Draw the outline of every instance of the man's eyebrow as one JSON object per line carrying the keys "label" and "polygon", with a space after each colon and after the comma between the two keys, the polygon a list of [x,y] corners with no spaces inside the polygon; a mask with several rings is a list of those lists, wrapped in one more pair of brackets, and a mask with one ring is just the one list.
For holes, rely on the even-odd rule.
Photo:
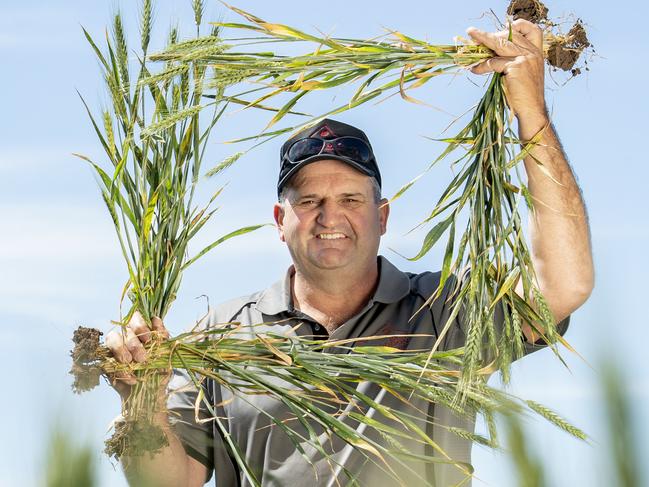
{"label": "man's eyebrow", "polygon": [[[339,193],[338,197],[348,198],[349,197],[365,197],[364,193],[360,192],[347,192],[343,193]],[[305,194],[296,196],[295,200],[298,201],[304,199],[316,199],[322,197],[316,193]]]}

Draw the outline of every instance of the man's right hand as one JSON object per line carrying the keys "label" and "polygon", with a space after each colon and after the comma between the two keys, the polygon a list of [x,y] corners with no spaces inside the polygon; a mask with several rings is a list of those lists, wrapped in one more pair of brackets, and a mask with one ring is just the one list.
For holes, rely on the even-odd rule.
{"label": "man's right hand", "polygon": [[[108,333],[105,340],[105,345],[111,352],[116,360],[121,363],[142,362],[146,361],[147,355],[144,345],[153,339],[155,334],[167,340],[170,334],[159,317],[153,317],[150,329],[141,313],[136,311],[125,328],[118,328]],[[132,387],[137,381],[136,377],[132,374],[125,372],[112,375],[111,381],[113,388],[119,393],[124,401],[130,396]]]}

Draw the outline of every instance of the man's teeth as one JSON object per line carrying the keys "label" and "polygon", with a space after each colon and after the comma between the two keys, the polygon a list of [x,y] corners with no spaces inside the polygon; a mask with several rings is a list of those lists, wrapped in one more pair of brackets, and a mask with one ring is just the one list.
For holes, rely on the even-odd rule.
{"label": "man's teeth", "polygon": [[319,234],[318,233],[317,238],[322,239],[339,239],[346,238],[345,234],[339,233],[332,233],[330,234]]}

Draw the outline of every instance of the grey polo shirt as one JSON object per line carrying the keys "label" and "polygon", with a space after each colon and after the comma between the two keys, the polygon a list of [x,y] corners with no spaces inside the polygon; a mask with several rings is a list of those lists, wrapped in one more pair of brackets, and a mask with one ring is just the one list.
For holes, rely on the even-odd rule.
{"label": "grey polo shirt", "polygon": [[[329,336],[323,326],[293,307],[290,286],[292,267],[283,279],[263,291],[227,302],[212,310],[201,326],[214,327],[230,322],[240,322],[249,336],[270,331],[275,334],[320,336],[324,339],[342,339],[383,335],[417,334],[423,336],[384,338],[366,343],[374,345],[388,345],[403,349],[430,349],[449,318],[450,304],[446,301],[448,289],[429,306],[410,319],[438,287],[440,273],[413,274],[401,272],[385,258],[379,256],[379,281],[373,297],[361,311],[340,326]],[[300,453],[282,429],[274,425],[270,418],[291,420],[292,414],[283,403],[264,395],[234,395],[227,389],[209,380],[204,385],[205,396],[215,409],[229,435],[234,440],[264,486],[282,486],[301,487],[351,485],[350,473],[359,485],[375,487],[399,485],[382,470],[386,467],[369,459],[338,438],[314,427],[329,455],[329,461],[305,443]],[[205,465],[210,473],[214,472],[217,487],[249,486],[228,452],[221,431],[213,420],[195,422],[195,404],[197,392],[183,371],[176,371],[170,385],[169,408],[172,422],[188,454]],[[470,463],[471,443],[449,432],[448,425],[473,431],[475,418],[459,417],[446,408],[415,399],[408,407],[373,383],[359,383],[358,388],[378,403],[410,413],[422,429],[454,460]],[[455,466],[441,463],[427,466],[422,461],[395,462],[391,466],[405,485],[432,485],[445,487],[456,484],[465,478],[465,473]],[[452,324],[441,343],[440,350],[462,347],[466,338],[461,317]],[[434,453],[418,442],[403,444],[412,453],[424,455]],[[375,441],[385,444],[385,439],[375,432],[364,431]],[[544,346],[524,344],[526,354]],[[568,324],[568,319],[561,323],[559,331],[564,333]],[[376,419],[399,429],[399,424],[391,424],[377,415]],[[209,418],[211,414],[202,409],[200,417]],[[349,424],[356,428],[364,428],[350,419]],[[426,413],[436,426],[426,424]]]}

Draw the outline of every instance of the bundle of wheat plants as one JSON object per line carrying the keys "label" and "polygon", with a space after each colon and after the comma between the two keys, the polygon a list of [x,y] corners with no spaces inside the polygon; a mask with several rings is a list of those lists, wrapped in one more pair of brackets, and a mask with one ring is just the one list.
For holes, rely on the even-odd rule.
{"label": "bundle of wheat plants", "polygon": [[[146,363],[121,364],[95,339],[81,344],[86,348],[94,348],[92,363],[98,364],[104,373],[149,372],[170,367],[186,370],[199,391],[203,390],[203,381],[209,379],[240,397],[261,394],[268,395],[283,403],[291,413],[291,419],[270,417],[273,426],[282,430],[308,462],[312,462],[305,451],[305,445],[311,446],[325,458],[330,456],[326,444],[316,431],[321,428],[330,439],[335,436],[353,447],[401,486],[395,467],[413,470],[409,461],[454,464],[468,479],[473,473],[472,465],[455,461],[433,438],[427,425],[445,428],[457,437],[493,448],[500,446],[495,426],[497,414],[504,413],[509,415],[535,412],[574,437],[586,439],[583,432],[540,404],[522,400],[476,380],[466,389],[466,399],[460,406],[454,398],[460,376],[457,370],[462,361],[462,350],[435,352],[432,356],[428,350],[404,351],[390,347],[366,345],[362,339],[322,341],[264,333],[252,338],[241,338],[248,332],[234,324],[205,330],[188,332],[150,347]],[[481,414],[489,428],[487,437],[462,428],[439,424],[431,417],[424,420],[424,426],[409,412],[377,402],[356,386],[365,381],[377,385],[404,404],[417,400],[450,408],[458,417],[469,418]],[[235,460],[248,481],[253,485],[260,485],[260,481],[237,444],[231,437],[214,407],[200,392],[195,406],[197,422],[201,400],[220,430]],[[150,436],[147,443],[140,438],[130,443],[121,436],[109,443],[111,455],[137,455],[158,448]],[[428,447],[431,454],[418,454],[412,450],[413,444]],[[141,426],[138,431],[143,437],[152,434]],[[355,474],[343,468],[343,472],[351,480]],[[429,479],[421,478],[422,485],[428,485]],[[490,370],[481,370],[479,374],[488,375]]]}
{"label": "bundle of wheat plants", "polygon": [[[464,166],[440,199],[429,221],[446,211],[446,216],[427,236],[418,259],[450,228],[441,284],[468,267],[472,269],[468,284],[458,289],[452,318],[463,310],[470,325],[466,349],[451,351],[428,350],[407,352],[355,343],[322,342],[268,335],[242,340],[235,326],[184,334],[170,340],[155,339],[148,344],[146,363],[119,364],[99,342],[99,332],[83,329],[75,334],[74,367],[110,375],[131,371],[139,380],[123,411],[126,426],[108,444],[111,455],[136,454],[136,448],[155,450],[165,444],[164,434],[141,426],[155,412],[158,369],[179,368],[187,371],[200,392],[205,378],[241,394],[269,394],[289,407],[301,429],[271,418],[285,432],[300,452],[304,441],[328,456],[311,425],[316,424],[351,445],[397,481],[388,458],[404,465],[416,456],[403,445],[413,442],[429,446],[435,454],[417,457],[418,462],[454,462],[413,418],[393,408],[384,407],[363,394],[352,384],[371,381],[405,404],[413,397],[447,407],[460,415],[483,414],[490,428],[486,438],[466,430],[448,427],[459,437],[497,447],[494,416],[499,411],[535,411],[578,438],[586,435],[539,404],[522,401],[487,386],[484,378],[495,369],[486,364],[485,355],[493,355],[503,371],[520,350],[520,322],[526,319],[550,342],[557,338],[546,316],[513,293],[513,284],[520,276],[526,291],[543,303],[533,283],[533,274],[516,207],[525,187],[514,187],[508,173],[522,157],[509,151],[518,143],[508,127],[507,108],[500,80],[494,77],[470,124],[449,142],[443,157],[462,145],[470,148],[456,163]],[[195,206],[193,199],[209,134],[229,103],[275,111],[269,127],[291,112],[305,94],[362,79],[361,85],[349,102],[307,124],[364,103],[392,90],[411,100],[405,90],[425,84],[430,78],[491,57],[489,50],[473,45],[435,46],[395,32],[395,42],[318,38],[285,26],[270,24],[237,9],[252,23],[218,25],[256,31],[260,38],[223,41],[216,30],[200,38],[202,3],[193,1],[198,37],[181,43],[173,30],[166,51],[147,55],[151,26],[151,2],[143,2],[141,48],[135,75],[129,68],[129,56],[120,16],[114,17],[113,38],[106,41],[106,53],[85,33],[102,67],[112,106],[101,115],[101,123],[87,110],[110,164],[109,171],[85,156],[98,174],[104,200],[112,217],[130,276],[122,294],[131,304],[118,324],[123,326],[137,309],[147,321],[165,316],[178,291],[183,270],[226,238],[253,230],[256,226],[234,231],[189,258],[188,243],[212,216],[215,193],[206,206]],[[250,45],[270,42],[316,42],[317,49],[302,56],[284,56],[270,52],[249,52]],[[260,482],[215,413],[213,417],[242,472],[254,486]],[[465,206],[470,209],[469,223],[455,248],[455,219]],[[263,102],[284,91],[298,93],[280,109],[268,108]],[[504,331],[495,331],[492,316],[496,305],[505,311]],[[232,88],[249,79],[258,86],[232,95]],[[236,161],[238,153],[208,172],[214,174]],[[367,428],[351,428],[340,414],[344,409],[348,418]],[[149,61],[164,62],[155,74],[149,71]],[[144,442],[128,439],[133,430],[148,440]],[[287,128],[254,136],[278,135],[294,128]],[[332,347],[347,349],[348,353],[323,353]],[[385,444],[372,440],[371,431],[386,439]],[[83,391],[89,385],[78,378],[76,388]],[[469,477],[471,465],[457,464]],[[203,395],[198,396],[208,410],[212,408]],[[238,52],[237,45],[246,45],[248,52]],[[463,402],[458,404],[457,390],[461,390]]]}
{"label": "bundle of wheat plants", "polygon": [[[97,174],[102,196],[113,222],[128,272],[128,278],[123,288],[120,304],[127,301],[129,307],[115,324],[123,327],[137,310],[149,325],[154,317],[164,318],[176,297],[184,270],[207,252],[227,239],[257,229],[259,225],[242,228],[225,235],[193,255],[189,255],[189,243],[207,223],[215,211],[212,205],[220,191],[216,191],[203,206],[194,202],[196,188],[201,176],[202,163],[210,133],[222,114],[227,103],[218,96],[208,103],[203,103],[202,94],[204,79],[209,68],[200,60],[180,65],[169,63],[161,73],[150,73],[147,58],[152,26],[152,1],[146,0],[142,3],[140,53],[132,60],[120,14],[115,15],[111,37],[107,36],[105,49],[101,50],[85,28],[84,33],[99,62],[110,101],[110,107],[97,116],[82,99],[95,132],[104,150],[103,164],[84,155],[75,154],[89,163]],[[159,380],[157,374],[142,371],[134,392],[122,410],[126,424],[150,417],[154,402],[149,399],[149,383]],[[210,36],[199,43],[205,51],[221,50],[215,28]],[[76,366],[74,371],[79,373],[74,386],[79,390],[87,388],[88,374]],[[203,8],[202,3],[195,0],[193,4],[198,34]],[[177,46],[177,30],[173,29],[169,36],[170,50]],[[77,332],[77,339],[97,336],[91,329]],[[74,357],[76,362],[83,361],[87,351],[76,348]]]}

